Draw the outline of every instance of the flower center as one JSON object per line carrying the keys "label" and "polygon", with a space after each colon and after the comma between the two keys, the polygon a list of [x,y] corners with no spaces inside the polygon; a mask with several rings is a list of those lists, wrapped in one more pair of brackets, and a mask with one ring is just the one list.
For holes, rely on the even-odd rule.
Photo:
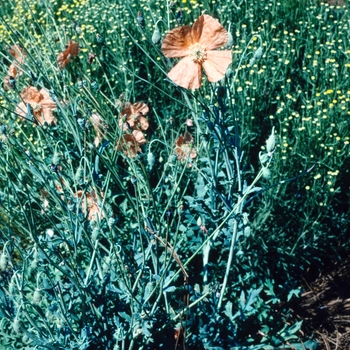
{"label": "flower center", "polygon": [[34,103],[32,106],[34,112],[38,112],[41,111],[42,108],[40,104],[38,103]]}
{"label": "flower center", "polygon": [[197,63],[202,64],[206,58],[207,55],[205,50],[203,46],[202,46],[198,43],[192,44],[194,45],[189,46],[189,56],[193,61]]}

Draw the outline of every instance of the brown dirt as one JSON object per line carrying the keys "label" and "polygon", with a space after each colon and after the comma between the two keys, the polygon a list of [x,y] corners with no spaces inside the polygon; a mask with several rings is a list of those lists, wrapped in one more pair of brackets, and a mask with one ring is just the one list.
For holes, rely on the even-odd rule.
{"label": "brown dirt", "polygon": [[302,332],[308,336],[314,335],[320,345],[317,350],[350,350],[350,258],[329,269],[325,270],[316,277],[305,278],[303,284],[304,292],[299,300],[297,300],[297,304],[292,307],[293,313],[298,319],[303,320]]}

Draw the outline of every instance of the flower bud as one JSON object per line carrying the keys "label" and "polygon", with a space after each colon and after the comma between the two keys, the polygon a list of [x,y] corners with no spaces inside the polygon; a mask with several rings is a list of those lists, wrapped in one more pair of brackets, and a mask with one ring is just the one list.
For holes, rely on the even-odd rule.
{"label": "flower bud", "polygon": [[36,289],[33,294],[33,301],[35,304],[39,304],[42,299],[42,297],[39,289]]}
{"label": "flower bud", "polygon": [[252,58],[251,58],[249,62],[249,66],[252,67],[255,63],[256,59],[254,57]]}
{"label": "flower bud", "polygon": [[20,333],[21,326],[21,322],[18,317],[15,317],[14,321],[13,321],[12,325],[14,332],[18,334],[19,333]]}
{"label": "flower bud", "polygon": [[161,36],[158,26],[156,26],[152,36],[152,40],[153,44],[158,44],[160,42],[161,38]]}
{"label": "flower bud", "polygon": [[255,58],[253,59],[259,59],[261,58],[263,54],[263,50],[262,47],[259,47],[254,53],[253,57]]}
{"label": "flower bud", "polygon": [[274,132],[274,128],[273,126],[272,132],[267,141],[266,142],[266,149],[267,151],[269,156],[271,156],[275,148],[275,142],[276,140]]}
{"label": "flower bud", "polygon": [[111,228],[113,227],[116,221],[116,219],[112,217],[111,216],[108,220],[108,227]]}
{"label": "flower bud", "polygon": [[53,154],[52,161],[51,163],[55,165],[58,165],[60,162],[61,156],[56,152]]}
{"label": "flower bud", "polygon": [[0,270],[5,270],[7,265],[7,258],[5,253],[3,252],[2,251],[0,258]]}
{"label": "flower bud", "polygon": [[147,157],[148,168],[151,169],[153,168],[155,161],[155,157],[153,153],[152,152],[148,152]]}
{"label": "flower bud", "polygon": [[97,239],[100,232],[100,229],[97,227],[95,227],[92,232],[92,234],[91,238],[94,243]]}
{"label": "flower bud", "polygon": [[262,174],[263,178],[268,179],[270,179],[271,176],[271,172],[269,168],[265,167],[263,167],[262,172]]}
{"label": "flower bud", "polygon": [[233,43],[233,37],[230,31],[228,33],[228,40],[226,45],[225,46],[225,47],[230,48],[232,47]]}

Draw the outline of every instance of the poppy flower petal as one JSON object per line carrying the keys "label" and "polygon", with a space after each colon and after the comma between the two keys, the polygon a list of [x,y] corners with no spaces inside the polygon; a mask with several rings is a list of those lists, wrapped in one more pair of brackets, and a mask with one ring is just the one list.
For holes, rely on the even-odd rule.
{"label": "poppy flower petal", "polygon": [[231,51],[208,51],[207,54],[207,59],[203,63],[203,67],[208,78],[209,82],[214,82],[218,81],[224,77],[228,67],[232,62],[232,55]]}
{"label": "poppy flower petal", "polygon": [[142,102],[138,102],[133,105],[134,113],[140,113],[144,115],[147,115],[149,111],[149,107],[144,103]]}
{"label": "poppy flower petal", "polygon": [[146,140],[143,133],[142,132],[138,130],[134,130],[132,133],[137,144],[142,145],[146,143]]}
{"label": "poppy flower petal", "polygon": [[126,115],[127,116],[129,116],[133,114],[133,108],[130,102],[126,102],[124,107],[121,112],[121,115],[122,117]]}
{"label": "poppy flower petal", "polygon": [[8,50],[8,51],[17,61],[20,64],[24,63],[24,58],[27,56],[23,48],[18,45],[12,45]]}
{"label": "poppy flower petal", "polygon": [[174,29],[167,34],[164,39],[162,45],[161,49],[165,57],[173,58],[178,57],[184,57],[188,55],[188,47],[193,43],[191,35],[191,30],[192,30],[190,26],[183,26]]}
{"label": "poppy flower petal", "polygon": [[204,46],[206,50],[211,50],[219,48],[227,44],[228,40],[228,33],[224,27],[214,18],[208,15],[204,14],[205,15],[200,16],[194,24],[192,30],[192,37],[195,42],[199,42],[203,46]]}
{"label": "poppy flower petal", "polygon": [[202,73],[201,69],[201,65],[196,63],[189,57],[185,57],[178,62],[172,69],[168,74],[169,78],[178,85],[187,89],[195,89],[201,86]]}
{"label": "poppy flower petal", "polygon": [[40,91],[41,97],[42,95],[42,99],[40,102],[40,106],[41,104],[42,108],[48,108],[52,110],[56,108],[57,107],[56,103],[52,100],[49,94],[45,89],[41,89]]}
{"label": "poppy flower petal", "polygon": [[53,116],[52,111],[52,110],[47,108],[43,108],[41,113],[40,117],[37,117],[39,124],[41,124],[41,125],[45,122],[49,125],[53,124],[57,124],[57,119]]}
{"label": "poppy flower petal", "polygon": [[18,104],[16,108],[16,114],[20,116],[21,117],[26,117],[26,116],[28,112],[26,104],[23,102],[22,102]]}
{"label": "poppy flower petal", "polygon": [[35,87],[31,86],[24,88],[23,90],[20,95],[21,95],[21,98],[27,103],[38,103],[41,101],[42,97],[40,93]]}
{"label": "poppy flower petal", "polygon": [[145,117],[142,116],[138,118],[138,121],[141,129],[143,130],[147,130],[149,126],[149,122],[148,121]]}

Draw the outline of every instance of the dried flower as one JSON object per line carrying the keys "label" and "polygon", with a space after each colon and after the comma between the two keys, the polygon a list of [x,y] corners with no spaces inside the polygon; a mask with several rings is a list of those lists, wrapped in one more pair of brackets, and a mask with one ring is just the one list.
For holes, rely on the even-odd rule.
{"label": "dried flower", "polygon": [[142,132],[138,130],[134,130],[132,134],[126,134],[122,136],[120,140],[118,145],[117,145],[119,150],[123,150],[124,153],[128,156],[132,158],[136,157],[137,154],[142,152],[141,151],[140,145],[145,144],[146,140]]}
{"label": "dried flower", "polygon": [[9,90],[9,88],[11,88],[15,89],[15,80],[17,76],[22,74],[22,70],[18,67],[24,63],[25,56],[26,58],[26,54],[23,49],[23,48],[18,45],[12,45],[8,50],[10,54],[14,57],[15,61],[15,62],[11,64],[8,70],[8,72],[4,79],[3,86],[5,90]]}
{"label": "dried flower", "polygon": [[96,133],[96,136],[94,142],[94,143],[97,148],[99,144],[102,139],[103,134],[104,130],[109,126],[105,123],[104,124],[102,117],[97,113],[92,113],[92,114],[90,117],[90,121]]}
{"label": "dried flower", "polygon": [[[88,216],[87,217],[88,220],[95,220],[98,215],[101,219],[105,216],[100,207],[99,206],[99,200],[96,195],[95,191],[93,189],[91,192],[87,192],[80,190],[74,195],[74,197],[81,198],[83,213]],[[101,191],[100,195],[103,199],[103,194]],[[86,212],[86,208],[87,210],[87,215]]]}
{"label": "dried flower", "polygon": [[71,59],[79,55],[80,49],[79,44],[71,40],[70,40],[66,49],[58,55],[57,60],[59,66],[63,69],[64,69]]}
{"label": "dried flower", "polygon": [[138,102],[132,105],[130,102],[126,102],[121,112],[121,118],[119,122],[120,127],[125,131],[126,131],[130,128],[134,130],[147,130],[149,126],[148,120],[144,117],[148,114],[149,110],[148,106],[144,103]]}
{"label": "dried flower", "polygon": [[48,124],[57,124],[57,119],[53,115],[52,111],[56,108],[56,104],[51,98],[49,94],[45,89],[41,89],[40,92],[34,87],[30,86],[24,89],[20,94],[23,102],[19,103],[16,109],[16,113],[24,119],[29,113],[33,112],[34,116],[39,124],[41,125],[45,122]]}
{"label": "dried flower", "polygon": [[[193,145],[194,140],[192,136],[189,132],[186,132],[184,136],[181,135],[176,141],[176,144],[175,153],[178,159],[183,162],[189,160],[189,157],[191,160],[197,157],[197,152]],[[189,163],[188,164],[188,168],[189,167],[193,166]]]}
{"label": "dried flower", "polygon": [[222,25],[215,19],[208,15],[201,15],[196,21],[192,27],[188,26],[184,26],[174,29],[167,34],[162,43],[162,49],[164,56],[172,58],[179,57],[183,57],[168,74],[169,78],[178,85],[187,89],[195,89],[201,87],[202,73],[203,68],[210,82],[215,82],[223,78],[228,67],[232,63],[231,51],[214,51],[214,50],[227,44],[228,40],[228,33]]}

